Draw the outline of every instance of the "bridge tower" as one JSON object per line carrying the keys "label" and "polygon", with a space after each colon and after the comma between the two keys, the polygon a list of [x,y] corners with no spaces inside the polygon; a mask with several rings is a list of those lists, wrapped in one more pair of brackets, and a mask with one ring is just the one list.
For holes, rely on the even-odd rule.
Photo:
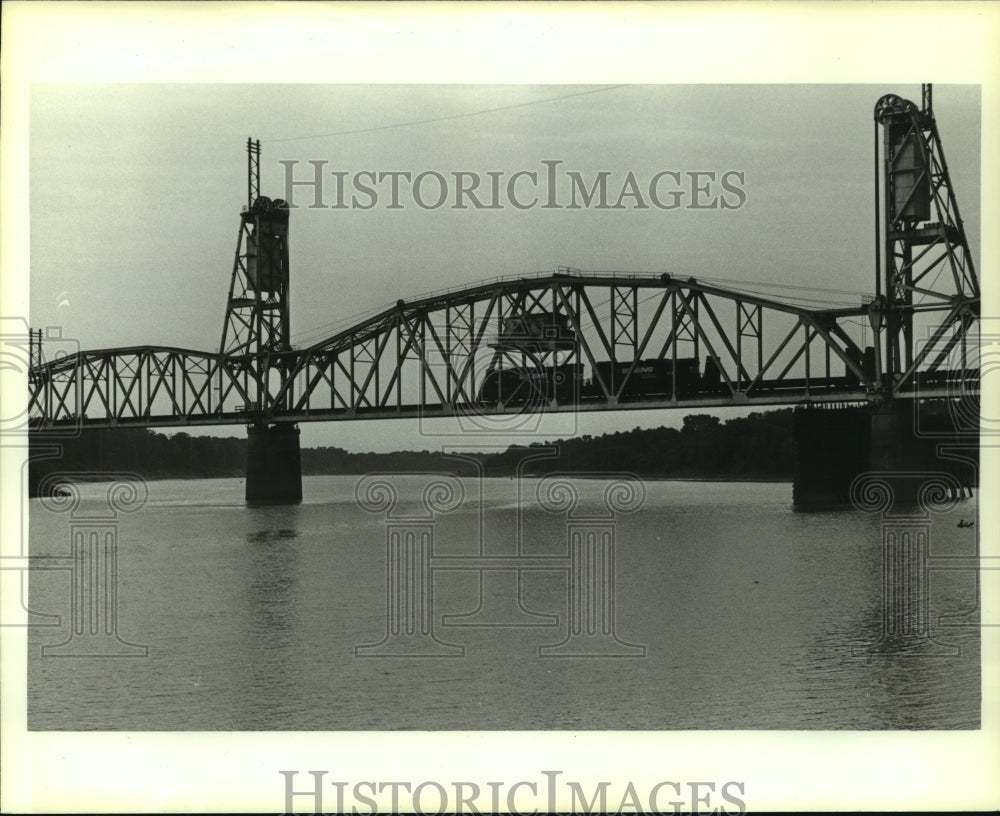
{"label": "bridge tower", "polygon": [[[876,297],[871,306],[870,316],[875,336],[877,373],[882,384],[881,403],[872,411],[871,466],[884,470],[904,467],[905,447],[912,439],[912,408],[902,408],[893,401],[898,392],[913,385],[919,368],[935,370],[950,360],[964,371],[968,369],[967,337],[979,317],[979,284],[932,109],[932,85],[923,84],[921,106],[892,94],[881,97],[874,108],[876,160],[879,164],[878,127],[882,126],[881,173],[876,172]],[[928,318],[922,326],[921,348],[915,348],[915,319]]]}
{"label": "bridge tower", "polygon": [[[963,396],[966,377],[975,376],[976,363],[969,364],[968,351],[974,349],[980,311],[980,288],[933,112],[931,84],[924,84],[919,105],[890,93],[878,99],[874,109],[876,256],[874,300],[866,306],[873,333],[875,388],[870,392],[871,404],[866,410],[818,410],[797,412],[796,436],[800,454],[795,481],[795,504],[801,506],[848,503],[852,479],[866,471],[898,475],[892,482],[898,500],[913,504],[920,482],[911,476],[920,471],[947,469],[937,452],[938,442],[954,448],[978,448],[978,435],[951,425],[956,417],[950,410],[935,419],[921,403],[921,372],[947,374],[946,382],[961,382],[950,399]],[[918,411],[924,416],[919,425],[936,428],[917,437]]]}
{"label": "bridge tower", "polygon": [[[876,173],[876,299],[873,303],[873,325],[880,348],[876,356],[883,372],[887,398],[891,398],[909,380],[936,344],[927,343],[923,353],[914,354],[914,316],[917,311],[945,313],[935,328],[938,340],[949,339],[928,367],[937,368],[951,352],[957,342],[964,342],[970,324],[979,318],[979,285],[932,109],[932,86],[923,85],[921,107],[892,94],[881,97],[875,105],[876,146],[878,150],[877,127],[882,126],[881,174]],[[963,352],[961,362],[963,369],[967,363]]]}
{"label": "bridge tower", "polygon": [[296,424],[272,422],[274,411],[286,406],[291,399],[291,390],[285,388],[288,375],[287,353],[291,351],[290,334],[289,247],[288,243],[289,207],[282,199],[272,200],[260,194],[260,141],[247,139],[247,204],[242,211],[220,350],[228,366],[241,378],[245,390],[254,400],[244,407],[248,420],[246,499],[248,503],[298,503],[302,497],[299,430]]}

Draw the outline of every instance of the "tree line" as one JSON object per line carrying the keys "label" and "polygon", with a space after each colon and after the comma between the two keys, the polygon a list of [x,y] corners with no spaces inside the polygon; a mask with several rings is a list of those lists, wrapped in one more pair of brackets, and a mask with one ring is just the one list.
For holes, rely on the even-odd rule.
{"label": "tree line", "polygon": [[[480,468],[489,476],[534,475],[556,471],[585,473],[623,471],[647,477],[742,478],[791,479],[795,463],[792,409],[781,409],[724,421],[707,413],[684,416],[682,428],[643,429],[510,446],[506,451],[471,455],[479,464],[467,463],[438,451],[404,451],[389,453],[354,453],[339,447],[304,448],[301,453],[303,475],[360,474],[375,471],[444,471],[473,473]],[[236,477],[244,476],[246,438],[193,436],[183,431],[170,436],[147,429],[87,429],[75,438],[52,442],[34,436],[31,441],[30,485],[34,490],[45,476],[60,471],[81,479],[99,479],[104,472],[133,472],[146,479]]]}

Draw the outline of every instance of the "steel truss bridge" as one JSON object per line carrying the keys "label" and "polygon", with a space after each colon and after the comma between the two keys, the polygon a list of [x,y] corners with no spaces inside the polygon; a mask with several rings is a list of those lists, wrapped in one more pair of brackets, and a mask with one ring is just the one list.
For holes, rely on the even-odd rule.
{"label": "steel truss bridge", "polygon": [[959,397],[978,394],[979,286],[931,109],[930,86],[924,86],[922,106],[889,95],[875,107],[876,146],[882,128],[881,168],[875,192],[879,249],[874,295],[851,305],[812,307],[790,298],[770,296],[745,284],[724,286],[680,274],[623,274],[561,269],[550,273],[494,281],[398,303],[306,348],[290,344],[288,205],[259,195],[259,142],[248,142],[248,204],[242,215],[222,338],[218,352],[151,346],[93,350],[47,360],[42,344],[33,345],[29,384],[31,429],[42,432],[72,427],[140,427],[245,424],[252,426],[316,421],[692,407],[881,402],[898,399]]}

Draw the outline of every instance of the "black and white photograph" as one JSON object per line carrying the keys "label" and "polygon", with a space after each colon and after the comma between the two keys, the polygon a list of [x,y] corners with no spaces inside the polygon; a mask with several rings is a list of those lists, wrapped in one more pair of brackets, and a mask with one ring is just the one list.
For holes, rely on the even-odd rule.
{"label": "black and white photograph", "polygon": [[[249,4],[193,4],[184,12],[138,3],[169,32],[193,22],[192,42],[156,41],[147,55],[130,54],[115,32],[152,37],[141,17],[116,6],[65,7],[102,34],[83,44],[30,3],[16,4],[15,23],[87,55],[102,45],[124,62],[70,69],[70,58],[5,51],[24,75],[5,75],[4,215],[3,396],[3,603],[6,812],[228,811],[281,812],[748,812],[754,810],[996,808],[997,651],[996,547],[988,477],[1000,426],[989,375],[1000,358],[995,220],[997,89],[968,3],[949,16],[901,25],[898,42],[878,37],[897,22],[855,10],[882,60],[823,71],[789,43],[795,69],[685,68],[675,55],[657,69],[654,36],[638,36],[630,72],[594,66],[627,49],[613,31],[694,31],[717,20],[662,7],[618,21],[568,3],[576,44],[538,15],[493,3],[474,13],[432,3],[439,27],[407,5],[291,4],[288,25]],[[813,34],[818,26],[793,15],[774,24]],[[967,33],[967,66],[951,66],[959,33]],[[829,13],[832,30],[850,29],[847,13]],[[196,44],[218,47],[197,71]],[[302,31],[301,53],[277,32]]]}

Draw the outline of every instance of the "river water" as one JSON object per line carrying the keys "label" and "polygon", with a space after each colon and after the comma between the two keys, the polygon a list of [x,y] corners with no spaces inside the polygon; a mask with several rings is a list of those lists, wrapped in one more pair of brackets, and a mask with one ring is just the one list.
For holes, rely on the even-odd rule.
{"label": "river water", "polygon": [[[60,512],[31,500],[30,547],[35,563],[59,568],[31,570],[29,608],[59,625],[30,629],[27,720],[31,730],[210,730],[573,729],[976,729],[980,723],[980,663],[976,573],[965,569],[934,569],[910,602],[931,628],[901,641],[884,639],[883,608],[894,590],[883,581],[883,518],[854,510],[793,513],[790,484],[648,481],[631,506],[611,507],[602,480],[569,479],[573,508],[540,493],[540,480],[463,479],[449,506],[423,504],[430,475],[387,478],[399,499],[394,507],[377,506],[378,490],[360,507],[355,476],[305,477],[303,504],[292,507],[246,507],[241,479],[150,482],[144,505],[111,521],[92,520],[108,513],[107,484],[81,484],[79,506]],[[427,617],[433,648],[453,656],[371,656],[381,650],[358,648],[384,641],[404,583],[387,582],[387,534],[404,527],[433,537]],[[117,572],[101,572],[114,591],[99,593],[101,604],[117,604],[116,648],[101,657],[73,657],[73,576],[70,537],[94,526],[117,534]],[[571,656],[545,647],[565,642],[575,609],[567,537],[594,530],[613,537],[613,597],[606,594],[597,630],[613,618],[610,656]],[[975,498],[929,519],[929,565],[955,563],[975,553],[976,528],[958,528],[958,520],[976,518]],[[496,556],[540,557],[546,569],[479,569]],[[589,562],[581,576],[602,569]]]}

